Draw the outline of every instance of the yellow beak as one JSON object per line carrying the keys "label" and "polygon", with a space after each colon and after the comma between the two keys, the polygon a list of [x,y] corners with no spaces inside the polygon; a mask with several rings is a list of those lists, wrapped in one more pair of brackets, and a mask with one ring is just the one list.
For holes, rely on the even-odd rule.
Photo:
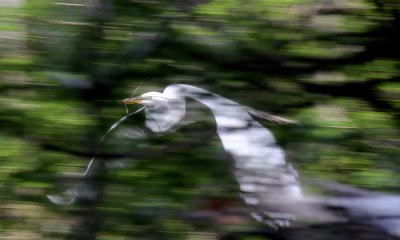
{"label": "yellow beak", "polygon": [[141,104],[142,100],[142,98],[140,97],[136,97],[132,98],[128,98],[121,100],[121,102],[128,105],[130,104],[134,104],[136,103]]}

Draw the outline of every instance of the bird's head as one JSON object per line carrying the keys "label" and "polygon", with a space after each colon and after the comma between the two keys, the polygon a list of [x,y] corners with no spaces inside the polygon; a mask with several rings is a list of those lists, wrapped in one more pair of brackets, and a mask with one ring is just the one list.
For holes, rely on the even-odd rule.
{"label": "bird's head", "polygon": [[[176,96],[172,96],[165,93],[155,92],[147,92],[137,97],[124,99],[120,101],[126,105],[131,104],[139,104],[145,106],[146,118],[146,126],[155,132],[164,132],[168,130],[175,125],[182,119],[185,114],[185,102],[181,99],[177,99]],[[128,109],[127,112],[128,115]]]}
{"label": "bird's head", "polygon": [[121,100],[121,102],[127,105],[134,104],[139,104],[143,105],[147,107],[152,107],[156,105],[157,105],[158,102],[167,100],[163,95],[162,93],[158,92],[148,92],[139,96],[131,98],[128,98]]}

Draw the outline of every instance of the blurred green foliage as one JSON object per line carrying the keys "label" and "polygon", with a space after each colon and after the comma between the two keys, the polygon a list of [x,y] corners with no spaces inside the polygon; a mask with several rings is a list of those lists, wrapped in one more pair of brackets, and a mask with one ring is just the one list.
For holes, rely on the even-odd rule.
{"label": "blurred green foliage", "polygon": [[258,224],[243,216],[238,220],[233,217],[196,222],[182,217],[186,214],[232,204],[241,205],[235,182],[230,173],[230,165],[213,130],[215,126],[211,119],[186,126],[178,132],[154,139],[134,139],[124,136],[135,126],[140,126],[143,116],[136,116],[106,141],[100,151],[99,162],[105,164],[122,161],[135,162],[126,168],[111,170],[99,175],[95,185],[102,194],[95,201],[66,207],[53,206],[45,196],[49,193],[59,193],[75,183],[60,176],[64,172],[81,172],[94,153],[98,140],[111,124],[125,114],[124,108],[113,100],[128,98],[137,87],[137,94],[151,90],[161,90],[170,83],[184,83],[199,86],[251,107],[281,114],[300,121],[300,126],[278,126],[266,123],[266,127],[271,128],[288,154],[289,159],[303,176],[339,181],[373,190],[398,192],[400,161],[399,157],[400,57],[399,37],[400,5],[393,1],[358,0],[346,1],[283,0],[277,1],[194,0],[186,1],[130,0],[66,1],[40,0],[18,1],[7,0],[0,3],[0,206],[0,234],[2,239],[213,239],[225,231],[252,228]]}

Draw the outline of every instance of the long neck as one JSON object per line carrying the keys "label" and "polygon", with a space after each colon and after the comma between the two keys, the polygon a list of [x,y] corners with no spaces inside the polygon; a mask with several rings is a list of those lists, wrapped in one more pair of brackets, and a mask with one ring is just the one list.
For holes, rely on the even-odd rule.
{"label": "long neck", "polygon": [[[218,131],[223,129],[232,128],[246,128],[249,123],[255,122],[247,112],[244,107],[235,102],[225,98],[219,95],[211,93],[203,89],[196,87],[188,85],[182,84],[176,84],[166,88],[165,92],[172,95],[177,96],[183,99],[185,97],[189,97],[207,106],[212,112],[216,120],[217,128]],[[271,134],[271,140],[275,143],[274,139]]]}
{"label": "long neck", "polygon": [[258,140],[264,145],[272,146],[276,144],[275,139],[270,131],[265,128],[251,117],[246,108],[235,102],[216,94],[211,93],[201,88],[183,84],[172,85],[171,89],[166,88],[166,92],[172,93],[174,95],[183,98],[184,96],[189,97],[207,106],[212,112],[215,118],[217,126],[217,130],[224,146],[225,150],[229,151],[237,148],[232,147],[231,143],[225,134],[241,130],[247,130],[257,128],[257,133],[252,133],[252,140]]}

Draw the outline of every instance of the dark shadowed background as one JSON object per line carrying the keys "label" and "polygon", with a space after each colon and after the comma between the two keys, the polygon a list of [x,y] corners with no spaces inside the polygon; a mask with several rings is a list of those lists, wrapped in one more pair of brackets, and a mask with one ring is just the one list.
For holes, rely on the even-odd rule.
{"label": "dark shadowed background", "polygon": [[[137,136],[137,127],[143,127],[143,114],[136,115],[118,127],[100,147],[98,158],[98,173],[93,180],[93,199],[68,206],[57,206],[48,201],[46,194],[59,194],[75,183],[94,153],[100,138],[114,122],[126,114],[124,106],[115,101],[153,90],[161,91],[170,83],[183,83],[201,87],[242,104],[297,120],[301,125],[285,126],[261,122],[271,129],[286,152],[290,161],[304,178],[339,182],[374,191],[399,193],[400,176],[399,139],[400,115],[400,4],[393,0],[208,0],[144,0],[68,0],[1,0],[0,8],[0,239],[175,239],[208,240],[233,232],[245,232],[260,228],[260,224],[243,214],[227,213],[226,209],[246,209],[238,194],[238,187],[230,171],[229,157],[224,152],[215,131],[213,119],[194,114],[195,123],[163,136],[145,138]],[[296,235],[307,239],[334,239],[335,229],[314,234],[315,229],[306,228]],[[239,239],[266,239],[259,236],[243,234]],[[139,106],[130,106],[131,112]]]}

